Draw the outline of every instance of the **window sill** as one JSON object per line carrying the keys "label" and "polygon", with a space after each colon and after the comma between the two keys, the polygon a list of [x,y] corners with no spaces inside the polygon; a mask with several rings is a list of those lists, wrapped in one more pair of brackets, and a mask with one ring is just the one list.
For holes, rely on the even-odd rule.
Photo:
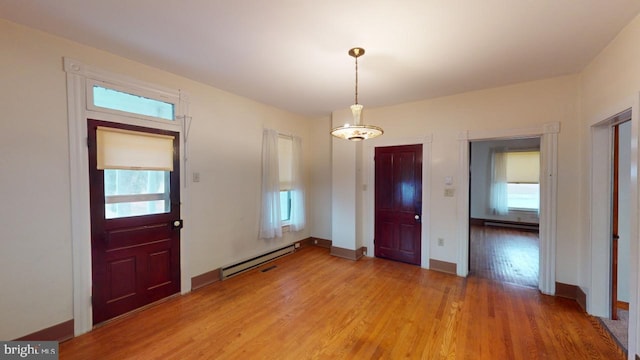
{"label": "window sill", "polygon": [[536,209],[535,209],[513,208],[510,208],[508,209],[509,213],[523,213],[532,214],[536,214],[540,211]]}

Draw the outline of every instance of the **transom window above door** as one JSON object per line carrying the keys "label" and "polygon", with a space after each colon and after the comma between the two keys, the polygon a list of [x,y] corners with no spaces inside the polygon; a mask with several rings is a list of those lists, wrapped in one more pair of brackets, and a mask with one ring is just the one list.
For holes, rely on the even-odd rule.
{"label": "transom window above door", "polygon": [[176,105],[170,101],[166,101],[152,97],[151,95],[145,96],[144,91],[134,94],[130,92],[118,89],[119,86],[92,81],[88,81],[89,88],[87,92],[87,108],[92,109],[109,112],[139,115],[145,118],[159,119],[173,121],[175,120]]}

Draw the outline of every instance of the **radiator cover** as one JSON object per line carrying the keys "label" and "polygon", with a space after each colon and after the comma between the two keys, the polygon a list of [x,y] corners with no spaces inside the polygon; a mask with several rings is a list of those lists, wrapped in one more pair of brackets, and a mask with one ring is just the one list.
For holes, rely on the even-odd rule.
{"label": "radiator cover", "polygon": [[263,264],[274,260],[278,258],[295,252],[295,248],[294,244],[292,244],[282,248],[274,250],[258,256],[226,266],[221,268],[221,279],[224,280],[254,268]]}

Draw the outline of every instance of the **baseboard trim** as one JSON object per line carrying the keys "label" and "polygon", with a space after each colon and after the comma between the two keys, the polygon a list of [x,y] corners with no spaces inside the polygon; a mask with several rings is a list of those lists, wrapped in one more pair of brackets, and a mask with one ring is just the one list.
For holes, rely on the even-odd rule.
{"label": "baseboard trim", "polygon": [[74,320],[72,319],[53,326],[16,339],[13,341],[55,341],[62,342],[70,339],[74,337]]}
{"label": "baseboard trim", "polygon": [[358,260],[363,257],[366,251],[366,247],[362,247],[358,249],[354,250],[341,248],[340,247],[330,246],[330,254],[333,256],[339,257],[351,260]]}
{"label": "baseboard trim", "polygon": [[539,232],[539,224],[535,223],[519,222],[515,221],[497,220],[490,219],[470,218],[469,221],[470,225],[483,226],[488,226],[508,228],[512,228],[525,231],[535,232]]}
{"label": "baseboard trim", "polygon": [[332,241],[330,240],[320,238],[312,237],[308,239],[310,239],[312,244],[316,246],[325,248],[330,249],[331,249],[332,245]]}
{"label": "baseboard trim", "polygon": [[433,259],[429,259],[429,269],[437,271],[456,275],[457,273],[457,264],[439,260]]}
{"label": "baseboard trim", "polygon": [[311,246],[315,245],[314,244],[313,239],[315,238],[309,237],[308,238],[298,241],[294,242],[294,244],[296,243],[300,245],[299,248],[303,248]]}
{"label": "baseboard trim", "polygon": [[221,275],[220,269],[217,269],[210,271],[197,276],[191,278],[191,287],[192,291],[214,283],[220,281]]}
{"label": "baseboard trim", "polygon": [[556,281],[555,287],[556,289],[555,296],[557,296],[571,299],[576,301],[585,312],[586,310],[586,294],[579,286],[557,282]]}
{"label": "baseboard trim", "polygon": [[577,296],[576,300],[577,302],[586,313],[587,310],[587,297],[585,292],[579,287],[578,286],[577,292]]}
{"label": "baseboard trim", "polygon": [[629,304],[628,302],[618,301],[617,303],[617,307],[618,309],[627,310],[628,312],[629,308]]}

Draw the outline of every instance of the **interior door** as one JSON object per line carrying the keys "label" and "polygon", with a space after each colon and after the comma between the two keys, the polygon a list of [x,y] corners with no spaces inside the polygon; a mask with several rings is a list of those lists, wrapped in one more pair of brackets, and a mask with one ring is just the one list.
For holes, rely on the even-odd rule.
{"label": "interior door", "polygon": [[[93,323],[97,324],[176,293],[180,292],[180,229],[183,225],[180,219],[179,152],[178,133],[168,131],[132,126],[88,119],[89,166],[91,219],[92,269],[93,290],[92,294],[93,314]],[[169,137],[173,137],[173,171],[133,169],[125,170],[111,169],[99,170],[97,164],[97,127],[123,130]]]}
{"label": "interior door", "polygon": [[374,240],[375,256],[417,265],[421,265],[422,171],[422,144],[385,147],[376,147],[375,152],[375,236]]}

